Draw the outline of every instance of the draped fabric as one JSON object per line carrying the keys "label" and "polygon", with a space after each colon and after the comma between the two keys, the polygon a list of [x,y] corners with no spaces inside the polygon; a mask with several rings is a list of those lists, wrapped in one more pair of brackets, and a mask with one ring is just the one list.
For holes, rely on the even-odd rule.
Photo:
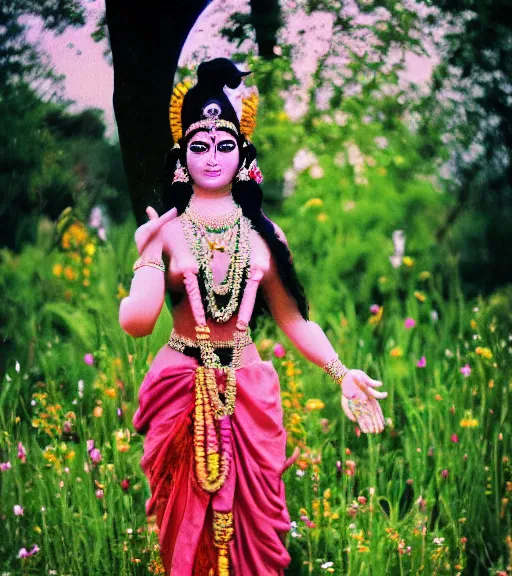
{"label": "draped fabric", "polygon": [[[212,540],[212,499],[216,496],[203,490],[197,481],[195,473],[193,429],[195,368],[199,365],[195,358],[183,356],[183,361],[158,372],[148,371],[139,391],[139,406],[133,418],[133,424],[138,433],[145,435],[143,456],[140,464],[149,482],[152,497],[146,502],[147,515],[155,514],[159,531],[160,553],[167,576],[217,576],[217,552]],[[233,576],[282,576],[291,558],[282,542],[290,527],[290,519],[286,505],[283,473],[294,461],[285,457],[286,433],[284,428],[278,375],[270,361],[256,361],[236,370],[237,389],[235,411],[231,418],[233,458],[229,475],[224,486],[233,513],[234,537],[229,543],[230,570]]]}

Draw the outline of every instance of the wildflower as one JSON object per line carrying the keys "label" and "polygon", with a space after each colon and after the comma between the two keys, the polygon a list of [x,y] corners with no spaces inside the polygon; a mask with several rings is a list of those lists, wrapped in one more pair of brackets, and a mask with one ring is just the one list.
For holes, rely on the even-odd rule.
{"label": "wildflower", "polygon": [[378,311],[373,316],[369,318],[368,323],[368,324],[375,325],[379,323],[382,319],[383,315],[384,306],[380,306]]}
{"label": "wildflower", "polygon": [[418,361],[416,365],[417,367],[422,368],[426,367],[426,358],[427,357],[423,356]]}
{"label": "wildflower", "polygon": [[284,347],[280,343],[276,343],[274,346],[273,350],[274,356],[278,358],[282,358],[286,355],[286,351]]}
{"label": "wildflower", "polygon": [[52,271],[53,275],[57,277],[60,277],[62,273],[63,269],[63,268],[62,264],[58,263],[57,263],[53,266]]}
{"label": "wildflower", "polygon": [[18,444],[18,452],[17,456],[21,461],[23,463],[27,462],[26,461],[26,451],[21,441]]}
{"label": "wildflower", "polygon": [[470,365],[466,363],[463,367],[460,368],[460,372],[464,377],[468,377],[471,373],[471,369]]}
{"label": "wildflower", "polygon": [[85,246],[85,251],[87,255],[92,256],[95,254],[96,249],[94,245],[95,244],[89,243]]}
{"label": "wildflower", "polygon": [[409,329],[415,326],[416,325],[416,321],[413,318],[409,317],[405,319],[404,324],[405,328],[408,329]]}
{"label": "wildflower", "polygon": [[320,207],[323,206],[323,200],[319,198],[311,198],[304,204],[304,208],[316,207]]}
{"label": "wildflower", "polygon": [[98,448],[94,448],[90,451],[89,455],[93,464],[97,464],[102,461],[102,456]]}
{"label": "wildflower", "polygon": [[64,274],[67,280],[72,281],[75,279],[76,279],[76,273],[71,266],[66,266],[64,269]]}
{"label": "wildflower", "polygon": [[453,443],[457,443],[459,442],[459,438],[457,434],[455,433],[451,435],[451,440]]}
{"label": "wildflower", "polygon": [[441,472],[441,477],[445,479],[448,477],[449,473],[449,472],[447,469],[443,469]]}
{"label": "wildflower", "polygon": [[323,409],[325,406],[323,402],[321,400],[317,399],[309,399],[305,405],[305,409],[310,411]]}
{"label": "wildflower", "polygon": [[34,555],[38,552],[40,551],[40,550],[37,544],[35,544],[31,551],[27,551],[26,548],[21,548],[18,553],[18,558],[26,558]]}
{"label": "wildflower", "polygon": [[438,545],[442,545],[445,539],[446,538],[440,537],[434,537],[433,539],[433,543]]}
{"label": "wildflower", "polygon": [[331,567],[335,564],[331,561],[330,562],[326,562],[321,565],[321,569],[326,569]]}
{"label": "wildflower", "polygon": [[429,278],[430,278],[431,275],[429,271],[422,271],[419,275],[419,279],[421,280],[425,280]]}
{"label": "wildflower", "polygon": [[397,347],[392,348],[390,352],[391,357],[393,357],[397,358],[403,356],[403,351],[401,347],[399,346],[395,346]]}
{"label": "wildflower", "polygon": [[421,291],[416,291],[415,290],[414,295],[419,301],[423,303],[426,299],[426,295]]}
{"label": "wildflower", "polygon": [[355,461],[351,460],[346,460],[345,463],[346,468],[345,473],[348,476],[354,476],[356,469],[356,465]]}
{"label": "wildflower", "polygon": [[318,214],[316,218],[318,222],[319,222],[323,223],[327,221],[329,217],[328,216],[325,212],[322,212]]}
{"label": "wildflower", "polygon": [[84,362],[88,365],[93,365],[94,363],[94,358],[93,354],[89,353],[88,353],[84,355]]}
{"label": "wildflower", "polygon": [[414,259],[409,256],[404,256],[402,259],[403,264],[407,266],[408,267],[412,267],[414,263]]}
{"label": "wildflower", "polygon": [[478,421],[477,419],[472,417],[472,414],[470,410],[466,411],[465,412],[465,416],[464,418],[460,420],[460,426],[466,428],[474,428],[478,426]]}
{"label": "wildflower", "polygon": [[375,315],[379,313],[380,309],[380,307],[378,304],[374,304],[370,306],[370,312]]}
{"label": "wildflower", "polygon": [[130,487],[130,483],[128,479],[127,480],[126,478],[121,481],[120,485],[123,491],[126,492],[128,491]]}
{"label": "wildflower", "polygon": [[476,354],[488,359],[491,359],[493,355],[491,350],[489,348],[485,347],[478,347],[474,350]]}
{"label": "wildflower", "polygon": [[425,513],[426,509],[426,500],[420,495],[416,501],[416,504],[421,512],[424,513]]}
{"label": "wildflower", "polygon": [[116,294],[117,299],[121,300],[128,296],[128,292],[127,291],[121,283],[118,283],[117,292],[117,296]]}
{"label": "wildflower", "polygon": [[100,406],[96,406],[93,411],[93,415],[97,418],[99,418],[101,417],[103,412],[103,408]]}
{"label": "wildflower", "polygon": [[299,477],[303,477],[305,475],[305,471],[301,469],[297,469],[299,470],[296,470],[296,475]]}
{"label": "wildflower", "polygon": [[14,513],[16,516],[20,516],[24,514],[24,509],[19,505],[15,505],[13,508]]}

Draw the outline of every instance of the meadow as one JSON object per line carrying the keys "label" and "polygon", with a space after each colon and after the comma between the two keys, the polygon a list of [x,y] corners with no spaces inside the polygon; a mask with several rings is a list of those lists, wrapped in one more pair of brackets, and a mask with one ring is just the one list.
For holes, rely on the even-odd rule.
{"label": "meadow", "polygon": [[[301,456],[284,475],[292,527],[286,542],[293,560],[288,574],[305,575],[508,574],[512,569],[510,500],[512,481],[509,404],[512,390],[510,315],[510,291],[498,292],[486,300],[464,301],[455,266],[448,279],[420,267],[413,257],[404,256],[396,268],[388,261],[386,274],[376,278],[380,302],[362,302],[345,290],[342,306],[322,314],[318,298],[311,298],[312,316],[320,320],[343,361],[383,381],[389,396],[382,404],[387,426],[381,435],[365,435],[342,414],[339,390],[323,371],[300,356],[267,317],[254,335],[262,358],[272,360],[280,376],[289,454],[299,445]],[[155,519],[144,516],[148,487],[139,466],[143,438],[134,432],[131,420],[137,405],[138,388],[153,356],[172,330],[170,312],[165,305],[152,336],[134,340],[122,331],[117,320],[119,300],[126,295],[136,254],[131,223],[109,229],[108,239],[100,240],[95,229],[69,216],[57,226],[41,219],[36,243],[16,256],[4,250],[1,269],[3,298],[14,326],[0,397],[0,575],[131,575],[161,573]],[[322,285],[322,267],[316,268],[316,282]],[[297,262],[302,256],[291,244]]]}

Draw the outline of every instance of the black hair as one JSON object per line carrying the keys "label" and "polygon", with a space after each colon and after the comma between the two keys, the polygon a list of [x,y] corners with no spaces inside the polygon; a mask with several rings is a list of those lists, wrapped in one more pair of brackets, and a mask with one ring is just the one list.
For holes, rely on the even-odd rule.
{"label": "black hair", "polygon": [[[261,188],[253,179],[246,181],[233,181],[232,190],[233,199],[242,209],[243,214],[250,220],[254,228],[266,242],[275,260],[278,272],[285,288],[295,300],[302,316],[305,320],[309,320],[309,307],[304,289],[296,274],[289,248],[284,242],[279,239],[273,224],[262,211],[263,194]],[[162,199],[165,212],[176,206],[179,215],[183,213],[188,205],[193,193],[191,182],[172,182],[178,159],[182,166],[186,167],[186,142],[190,139],[190,135],[187,140],[183,138],[178,142],[179,146],[172,149],[167,153],[162,181]],[[247,168],[256,157],[256,148],[242,135],[236,137],[240,153],[239,164],[239,169],[244,161]],[[249,327],[254,328],[256,320],[262,314],[269,313],[269,308],[261,292],[261,288],[258,288],[254,309]],[[206,292],[201,273],[199,274],[201,291],[204,298]],[[223,297],[218,297],[221,306]],[[244,287],[246,279],[244,274]]]}

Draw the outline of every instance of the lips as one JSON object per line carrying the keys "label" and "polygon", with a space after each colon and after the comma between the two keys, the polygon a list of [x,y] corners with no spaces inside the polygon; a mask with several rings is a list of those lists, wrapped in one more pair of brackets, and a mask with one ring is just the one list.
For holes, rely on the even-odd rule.
{"label": "lips", "polygon": [[209,177],[214,177],[220,175],[221,171],[219,170],[215,171],[205,171],[205,174]]}

